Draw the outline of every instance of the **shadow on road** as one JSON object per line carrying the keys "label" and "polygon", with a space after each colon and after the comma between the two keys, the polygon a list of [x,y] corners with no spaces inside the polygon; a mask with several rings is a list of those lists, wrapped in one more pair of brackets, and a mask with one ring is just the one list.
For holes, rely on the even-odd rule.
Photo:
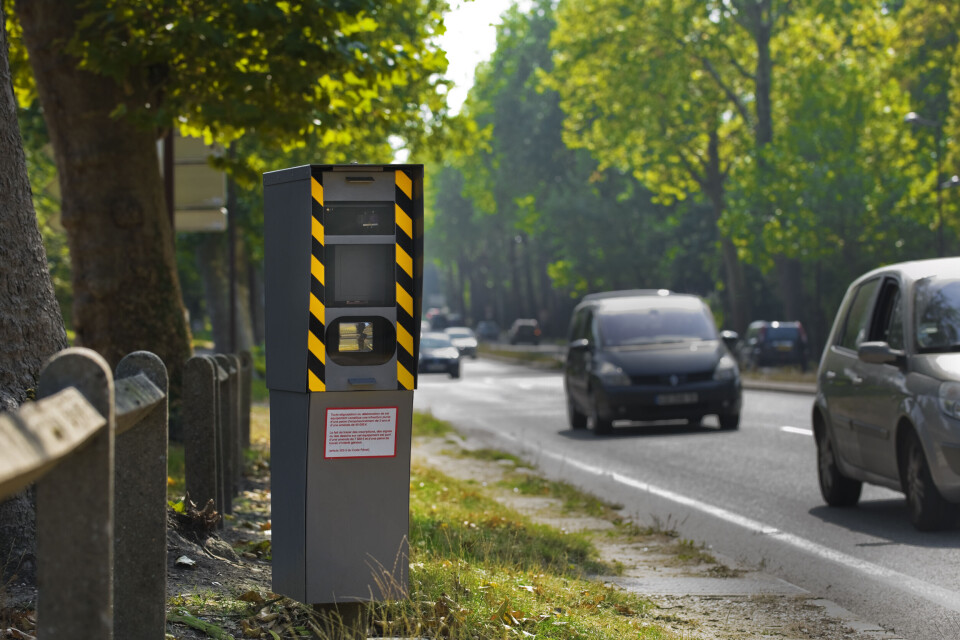
{"label": "shadow on road", "polygon": [[825,522],[888,541],[865,543],[859,546],[901,545],[924,548],[960,548],[960,539],[957,535],[957,528],[939,532],[921,532],[916,530],[909,521],[905,500],[900,499],[862,501],[856,508],[834,508],[824,505],[810,509],[809,513]]}
{"label": "shadow on road", "polygon": [[629,437],[658,436],[683,436],[709,434],[733,434],[737,431],[721,432],[718,427],[707,424],[691,424],[684,421],[661,421],[652,423],[631,423],[614,426],[612,433],[604,435],[598,435],[589,429],[577,430],[568,429],[556,432],[562,436],[570,439],[581,440],[587,440],[591,439],[604,440]]}

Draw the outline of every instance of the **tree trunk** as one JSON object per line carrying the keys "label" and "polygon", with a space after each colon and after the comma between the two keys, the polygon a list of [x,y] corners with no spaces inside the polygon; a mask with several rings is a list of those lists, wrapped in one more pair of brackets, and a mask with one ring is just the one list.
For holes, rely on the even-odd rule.
{"label": "tree trunk", "polygon": [[808,320],[804,313],[805,308],[802,301],[803,295],[802,265],[799,260],[782,256],[774,256],[775,267],[783,306],[784,320]]}
{"label": "tree trunk", "polygon": [[78,343],[98,351],[113,365],[131,351],[146,349],[160,356],[168,368],[174,404],[178,395],[182,366],[192,352],[175,264],[172,232],[165,205],[154,133],[110,115],[122,102],[149,102],[132,87],[77,69],[77,60],[65,51],[83,3],[58,0],[18,0],[16,6],[56,159],[62,197],[62,221],[67,233],[73,268],[74,309],[73,318]]}
{"label": "tree trunk", "polygon": [[[196,247],[197,264],[204,290],[204,295],[211,323],[215,352],[226,353],[236,350],[249,349],[253,344],[253,327],[250,311],[250,301],[249,290],[245,280],[238,281],[235,288],[236,302],[234,306],[236,314],[236,342],[235,349],[231,349],[230,338],[231,331],[230,304],[230,271],[228,262],[227,239],[224,234],[205,234]],[[241,246],[235,254],[237,260],[236,273],[246,273],[246,253]]]}
{"label": "tree trunk", "polygon": [[[751,312],[742,265],[739,258],[736,247],[728,237],[720,237],[721,249],[725,278],[727,306],[726,311],[727,325],[742,335],[746,330]],[[706,181],[703,188],[712,205],[715,221],[719,225],[725,210],[724,187],[725,177],[721,169],[719,146],[719,132],[714,128],[710,133],[710,141],[708,147],[708,160],[706,174]]]}
{"label": "tree trunk", "polygon": [[[65,330],[47,267],[47,260],[33,205],[20,133],[16,117],[16,107],[8,59],[4,12],[0,5],[0,266],[0,404],[0,410],[10,411],[19,406],[28,396],[28,390],[35,388],[44,360],[67,346]],[[0,572],[5,580],[14,574],[32,581],[35,575],[35,535],[33,502],[26,492],[0,504]]]}

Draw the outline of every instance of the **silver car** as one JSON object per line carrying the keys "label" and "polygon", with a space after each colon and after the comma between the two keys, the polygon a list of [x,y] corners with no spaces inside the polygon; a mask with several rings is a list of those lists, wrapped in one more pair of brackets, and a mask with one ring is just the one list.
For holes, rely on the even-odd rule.
{"label": "silver car", "polygon": [[863,481],[905,492],[911,521],[918,530],[935,530],[955,525],[960,501],[960,257],[902,263],[873,270],[852,282],[841,304],[819,365],[813,423],[818,455],[818,472],[822,496],[830,506],[853,506],[858,502]]}

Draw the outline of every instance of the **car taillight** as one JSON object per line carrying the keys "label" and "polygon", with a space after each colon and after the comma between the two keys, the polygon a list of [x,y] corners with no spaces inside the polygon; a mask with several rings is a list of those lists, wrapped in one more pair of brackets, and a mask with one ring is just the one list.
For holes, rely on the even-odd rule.
{"label": "car taillight", "polygon": [[539,336],[541,333],[540,329],[538,328],[537,327],[534,331],[534,335],[537,336]]}
{"label": "car taillight", "polygon": [[767,329],[766,327],[760,327],[758,336],[761,341],[764,339]]}
{"label": "car taillight", "polygon": [[800,322],[797,323],[797,324],[801,340],[805,342],[807,338],[805,332],[804,328]]}

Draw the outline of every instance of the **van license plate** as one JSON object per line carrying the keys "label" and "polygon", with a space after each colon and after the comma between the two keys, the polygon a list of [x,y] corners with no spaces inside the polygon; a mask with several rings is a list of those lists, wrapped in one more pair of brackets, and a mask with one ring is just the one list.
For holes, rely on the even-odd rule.
{"label": "van license plate", "polygon": [[698,394],[694,392],[688,393],[662,394],[655,396],[655,404],[663,406],[666,405],[676,405],[693,404],[698,401]]}

